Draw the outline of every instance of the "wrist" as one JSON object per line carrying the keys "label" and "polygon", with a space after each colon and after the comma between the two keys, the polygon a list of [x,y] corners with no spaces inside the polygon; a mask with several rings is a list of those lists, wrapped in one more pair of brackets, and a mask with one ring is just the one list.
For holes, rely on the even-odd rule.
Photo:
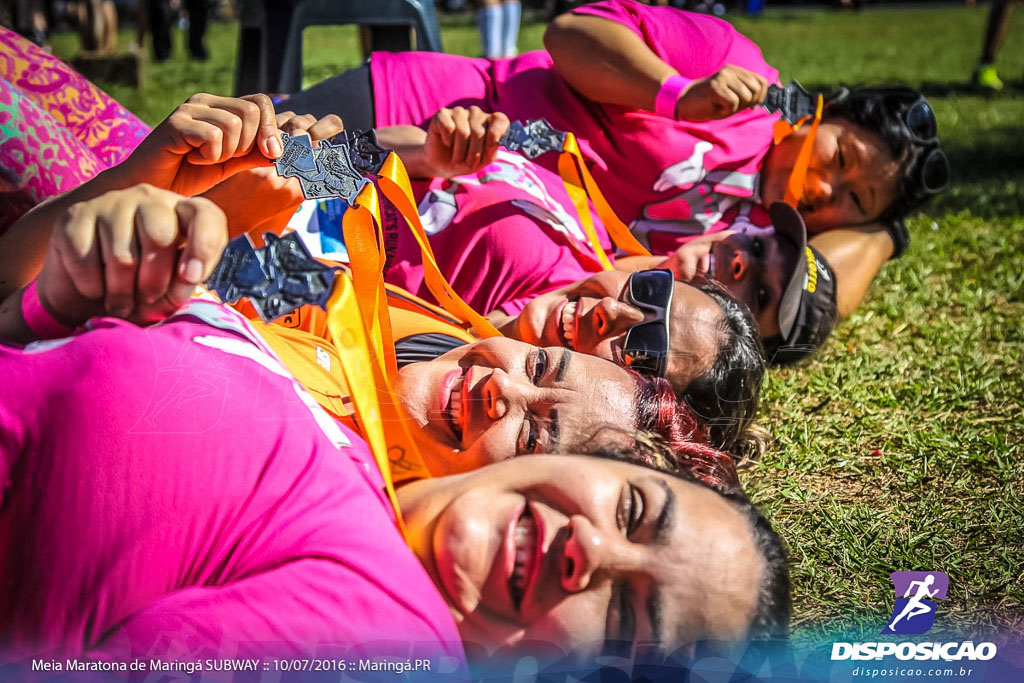
{"label": "wrist", "polygon": [[663,117],[677,120],[677,104],[693,80],[678,74],[673,74],[663,80],[655,100],[654,112]]}
{"label": "wrist", "polygon": [[56,319],[44,306],[39,294],[36,280],[33,280],[23,291],[21,299],[21,314],[25,325],[37,339],[41,340],[62,338],[70,335],[75,330]]}

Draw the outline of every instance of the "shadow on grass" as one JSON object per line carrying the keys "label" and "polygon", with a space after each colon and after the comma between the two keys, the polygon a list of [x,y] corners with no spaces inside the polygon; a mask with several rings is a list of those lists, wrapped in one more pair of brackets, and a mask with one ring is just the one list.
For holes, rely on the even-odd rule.
{"label": "shadow on grass", "polygon": [[953,179],[950,189],[935,200],[928,211],[957,212],[966,209],[983,218],[1018,216],[1024,213],[1024,157],[1018,147],[1023,127],[1016,125],[1004,125],[987,129],[983,138],[967,146],[947,144],[945,148],[951,164]]}

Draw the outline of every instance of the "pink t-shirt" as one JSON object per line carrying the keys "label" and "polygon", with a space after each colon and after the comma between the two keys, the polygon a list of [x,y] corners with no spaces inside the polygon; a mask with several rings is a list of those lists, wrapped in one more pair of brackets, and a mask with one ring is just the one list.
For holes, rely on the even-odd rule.
{"label": "pink t-shirt", "polygon": [[[723,120],[699,123],[673,121],[649,112],[595,103],[579,95],[555,72],[548,52],[534,51],[512,59],[489,60],[430,53],[375,53],[370,61],[378,125],[423,124],[442,106],[477,105],[488,111],[502,111],[514,120],[544,117],[556,128],[575,132],[599,184],[616,213],[656,252],[667,252],[690,236],[724,228],[720,217],[740,199],[756,195],[758,165],[772,143],[773,125],[779,116],[755,107]],[[601,17],[626,26],[637,33],[657,55],[689,79],[711,76],[727,63],[741,66],[777,82],[778,72],[765,63],[759,48],[722,19],[667,7],[649,6],[628,0],[607,0],[581,7],[575,12]],[[537,159],[538,164],[554,170],[558,155],[548,154]]]}
{"label": "pink t-shirt", "polygon": [[215,303],[197,301],[163,324],[143,329],[122,321],[96,319],[90,330],[68,339],[0,350],[0,534],[0,649],[7,661],[44,653],[57,657],[189,660],[270,656],[325,657],[391,654],[405,658],[426,657],[441,669],[461,671],[464,657],[455,624],[441,596],[398,532],[373,457],[361,439],[326,416],[236,314]]}

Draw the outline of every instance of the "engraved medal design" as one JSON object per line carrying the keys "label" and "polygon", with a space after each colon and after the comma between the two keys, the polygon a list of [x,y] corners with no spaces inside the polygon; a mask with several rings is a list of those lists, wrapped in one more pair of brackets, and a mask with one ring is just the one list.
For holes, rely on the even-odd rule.
{"label": "engraved medal design", "polygon": [[508,130],[499,140],[499,144],[503,146],[510,151],[519,152],[530,159],[534,159],[543,154],[552,151],[562,152],[566,133],[555,129],[544,119],[528,120],[524,123],[518,121],[513,122]]}
{"label": "engraved medal design", "polygon": [[783,88],[774,84],[769,85],[763,106],[769,113],[781,112],[782,118],[790,123],[794,124],[805,116],[814,116],[819,93],[808,93],[797,81],[793,80]]}
{"label": "engraved medal design", "polygon": [[313,148],[310,138],[306,135],[293,137],[282,133],[283,153],[274,163],[279,174],[284,177],[296,177],[300,182],[304,196],[308,199],[340,197],[352,205],[359,191],[369,182],[355,166],[349,156],[349,147],[346,143],[332,144],[326,140],[320,141],[318,148]]}
{"label": "engraved medal design", "polygon": [[248,298],[263,320],[269,322],[304,305],[325,306],[336,272],[339,268],[326,266],[313,258],[295,232],[281,238],[269,232],[263,236],[267,245],[256,250],[246,235],[240,236],[230,241],[222,258],[206,283],[207,287],[216,292],[224,303],[234,303],[244,297]]}

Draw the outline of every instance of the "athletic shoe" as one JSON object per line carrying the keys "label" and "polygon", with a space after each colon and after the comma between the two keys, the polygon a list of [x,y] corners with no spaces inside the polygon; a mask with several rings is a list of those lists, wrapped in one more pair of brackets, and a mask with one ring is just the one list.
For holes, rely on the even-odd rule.
{"label": "athletic shoe", "polygon": [[1003,89],[1004,85],[998,75],[994,64],[984,64],[978,66],[975,70],[973,75],[972,82],[975,86],[994,91],[999,91]]}

